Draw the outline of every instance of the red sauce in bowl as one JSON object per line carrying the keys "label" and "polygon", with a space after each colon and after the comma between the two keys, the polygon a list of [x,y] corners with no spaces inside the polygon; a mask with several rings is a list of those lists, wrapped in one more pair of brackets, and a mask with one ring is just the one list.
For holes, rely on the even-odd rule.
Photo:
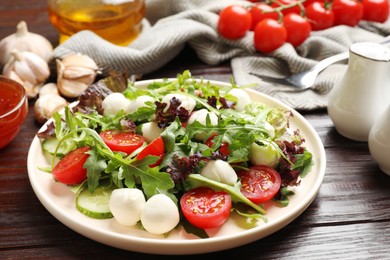
{"label": "red sauce in bowl", "polygon": [[0,76],[0,149],[4,147],[12,141],[16,137],[19,132],[21,126],[25,119],[27,115],[28,109],[28,100],[23,86],[17,82]]}

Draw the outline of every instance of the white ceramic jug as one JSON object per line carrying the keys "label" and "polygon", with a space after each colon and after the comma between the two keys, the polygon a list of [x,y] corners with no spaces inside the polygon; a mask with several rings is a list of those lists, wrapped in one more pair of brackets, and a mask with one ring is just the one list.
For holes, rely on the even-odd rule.
{"label": "white ceramic jug", "polygon": [[390,104],[385,111],[374,124],[371,129],[369,135],[368,143],[370,152],[373,158],[378,164],[382,171],[389,175],[390,175]]}
{"label": "white ceramic jug", "polygon": [[342,135],[350,139],[357,141],[368,141],[369,132],[374,123],[390,104],[390,49],[377,43],[365,42],[352,44],[349,50],[349,58],[348,67],[345,74],[338,84],[337,83],[329,94],[328,105],[328,113],[337,131]]}

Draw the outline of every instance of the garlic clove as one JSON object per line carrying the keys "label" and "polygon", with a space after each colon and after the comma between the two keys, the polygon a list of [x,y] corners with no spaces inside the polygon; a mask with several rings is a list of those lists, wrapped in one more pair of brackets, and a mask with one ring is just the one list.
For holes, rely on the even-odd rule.
{"label": "garlic clove", "polygon": [[30,68],[33,73],[34,73],[38,82],[44,82],[50,75],[50,70],[46,61],[41,58],[35,54],[31,52],[24,52],[26,62]]}
{"label": "garlic clove", "polygon": [[59,95],[59,90],[58,92],[57,84],[55,83],[48,83],[44,85],[40,88],[39,95],[40,97],[47,94],[52,94]]}
{"label": "garlic clove", "polygon": [[74,66],[78,67],[87,68],[96,71],[99,69],[97,65],[93,59],[86,55],[84,55],[80,53],[75,53],[77,54],[71,54],[66,56],[62,59],[62,63],[63,63],[65,67],[70,67]]}
{"label": "garlic clove", "polygon": [[93,75],[95,78],[96,73],[95,71],[88,68],[76,67],[67,67],[63,74],[63,77],[66,78],[71,79],[75,79],[83,77]]}
{"label": "garlic clove", "polygon": [[82,82],[72,80],[68,80],[63,78],[57,81],[58,91],[59,89],[60,94],[66,97],[70,98],[74,98],[78,97],[82,94],[83,94],[90,84],[86,84]]}
{"label": "garlic clove", "polygon": [[72,54],[65,57],[61,60],[57,59],[56,61],[57,69],[57,84],[59,92],[66,97],[73,98],[80,96],[86,89],[90,85],[94,82],[97,74],[98,67],[94,61],[88,56],[79,53],[77,54]]}
{"label": "garlic clove", "polygon": [[36,54],[42,58],[47,62],[52,58],[53,52],[53,47],[51,43],[44,37],[38,34],[32,33],[28,31],[27,24],[25,21],[20,21],[17,26],[16,32],[4,38],[0,42],[0,64],[5,65],[10,59],[12,55],[11,53],[12,49],[16,49],[20,51],[28,51],[32,52]]}
{"label": "garlic clove", "polygon": [[42,95],[37,99],[34,105],[34,117],[38,123],[45,123],[48,119],[52,117],[54,113],[59,111],[65,107],[68,103],[64,98],[56,94],[52,94],[48,93],[49,94]]}

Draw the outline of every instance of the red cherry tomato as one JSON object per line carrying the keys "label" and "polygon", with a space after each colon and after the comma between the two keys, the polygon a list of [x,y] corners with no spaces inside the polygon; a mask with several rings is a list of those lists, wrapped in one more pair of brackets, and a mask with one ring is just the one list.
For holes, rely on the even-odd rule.
{"label": "red cherry tomato", "polygon": [[294,0],[280,0],[276,1],[272,1],[274,2],[270,5],[274,8],[280,7],[281,6],[292,5],[292,7],[283,9],[282,12],[285,15],[289,13],[295,13],[299,14],[301,13],[301,9],[298,4],[298,1]]}
{"label": "red cherry tomato", "polygon": [[279,19],[278,18],[278,13],[276,12],[274,12],[274,10],[271,6],[261,2],[259,3],[257,3],[251,7],[249,11],[250,11],[252,18],[251,30],[253,31],[258,23],[262,20],[266,18],[271,18],[275,20]]}
{"label": "red cherry tomato", "polygon": [[362,0],[361,2],[363,6],[363,20],[372,21],[382,23],[386,21],[388,19],[389,15],[389,1],[387,0]]}
{"label": "red cherry tomato", "polygon": [[142,145],[145,141],[145,138],[141,135],[135,133],[129,132],[123,132],[116,130],[107,130],[102,132],[101,131],[100,135],[103,140],[106,144],[112,151],[123,152],[127,154],[130,154],[138,148],[142,146]]}
{"label": "red cherry tomato", "polygon": [[254,33],[254,45],[257,50],[264,53],[268,53],[274,51],[285,43],[287,38],[287,31],[284,25],[275,20],[270,18],[266,18],[259,22],[255,28]]}
{"label": "red cherry tomato", "polygon": [[329,28],[333,26],[335,17],[333,10],[330,9],[325,6],[324,2],[313,2],[307,6],[306,9],[306,15],[311,25],[312,30],[321,30]]}
{"label": "red cherry tomato", "polygon": [[249,11],[245,8],[241,6],[237,5],[232,5],[225,8],[221,11],[219,15],[218,28],[219,33],[224,37],[228,39],[237,39],[243,37],[250,28],[251,24],[251,15]]}
{"label": "red cherry tomato", "polygon": [[[219,148],[219,152],[220,151],[222,155],[227,156],[231,155],[230,154],[230,151],[228,147],[229,147],[229,143],[225,142],[223,142]],[[217,134],[213,134],[206,140],[205,144],[209,147],[213,147],[213,140]]]}
{"label": "red cherry tomato", "polygon": [[303,2],[303,6],[306,7],[315,2],[325,3],[324,2],[326,1],[324,0],[307,0]]}
{"label": "red cherry tomato", "polygon": [[83,166],[89,156],[87,153],[90,149],[89,145],[84,147],[78,148],[65,156],[56,164],[52,171],[54,179],[58,181],[67,185],[74,185],[79,184],[84,181],[87,177],[87,170]]}
{"label": "red cherry tomato", "polygon": [[363,6],[361,2],[353,0],[334,0],[333,4],[332,5],[332,10],[334,11],[335,17],[334,25],[341,25],[356,26],[363,16]]}
{"label": "red cherry tomato", "polygon": [[290,43],[295,47],[297,47],[307,39],[310,35],[311,30],[311,26],[307,19],[295,13],[287,13],[283,18],[283,22],[285,27],[287,31],[287,39],[286,41]]}
{"label": "red cherry tomato", "polygon": [[223,191],[214,191],[213,189],[206,187],[198,187],[187,192],[181,197],[180,202],[181,209],[183,214],[188,221],[193,225],[199,228],[205,229],[212,228],[220,226],[225,223],[229,216],[231,211],[232,203],[231,198],[229,194]]}
{"label": "red cherry tomato", "polygon": [[158,156],[161,158],[154,164],[148,166],[153,167],[159,165],[162,160],[164,153],[164,147],[163,138],[160,136],[159,136],[147,145],[137,156],[137,160],[141,160],[147,156],[149,155]]}
{"label": "red cherry tomato", "polygon": [[238,173],[238,177],[240,178],[242,186],[241,191],[248,199],[255,203],[261,203],[266,202],[272,199],[276,195],[280,188],[281,182],[281,178],[278,172],[274,169],[270,167],[266,166],[262,166],[253,166],[246,170],[242,171]]}

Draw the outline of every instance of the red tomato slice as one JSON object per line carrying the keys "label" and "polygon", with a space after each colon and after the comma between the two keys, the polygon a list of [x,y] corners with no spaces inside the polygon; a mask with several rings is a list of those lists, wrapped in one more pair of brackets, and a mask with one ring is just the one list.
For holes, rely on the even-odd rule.
{"label": "red tomato slice", "polygon": [[86,146],[77,149],[71,152],[61,159],[55,166],[52,171],[54,178],[55,179],[60,182],[69,185],[75,185],[80,183],[84,181],[87,177],[87,170],[83,166],[89,156],[90,155],[86,153],[90,150],[90,146]]}
{"label": "red tomato slice", "polygon": [[281,182],[281,178],[278,172],[274,169],[270,167],[258,165],[259,166],[253,166],[246,170],[242,171],[237,174],[240,179],[242,184],[241,192],[250,200],[256,204],[266,202],[272,199],[277,193],[280,188]]}
{"label": "red tomato slice", "polygon": [[[231,155],[230,154],[229,145],[229,143],[225,142],[223,142],[220,147],[219,150],[220,151],[222,155],[227,156]],[[205,144],[209,147],[211,148],[213,145],[213,140],[217,134],[213,134],[206,140]]]}
{"label": "red tomato slice", "polygon": [[137,156],[137,160],[141,160],[147,156],[149,155],[158,156],[161,158],[154,164],[148,166],[153,167],[154,167],[158,165],[162,160],[164,153],[164,147],[163,138],[160,136],[159,136],[146,146]]}
{"label": "red tomato slice", "polygon": [[107,130],[102,132],[101,131],[100,135],[103,140],[106,144],[112,151],[123,152],[127,154],[130,154],[138,148],[142,146],[142,145],[145,141],[145,138],[141,135],[135,133],[129,132],[123,132],[116,130]]}
{"label": "red tomato slice", "polygon": [[205,229],[217,227],[222,225],[228,218],[230,214],[232,203],[231,198],[229,194],[223,191],[217,192],[210,188],[206,187],[199,187],[189,191],[182,196],[180,200],[180,204],[182,212],[186,219],[193,225],[199,228]]}

